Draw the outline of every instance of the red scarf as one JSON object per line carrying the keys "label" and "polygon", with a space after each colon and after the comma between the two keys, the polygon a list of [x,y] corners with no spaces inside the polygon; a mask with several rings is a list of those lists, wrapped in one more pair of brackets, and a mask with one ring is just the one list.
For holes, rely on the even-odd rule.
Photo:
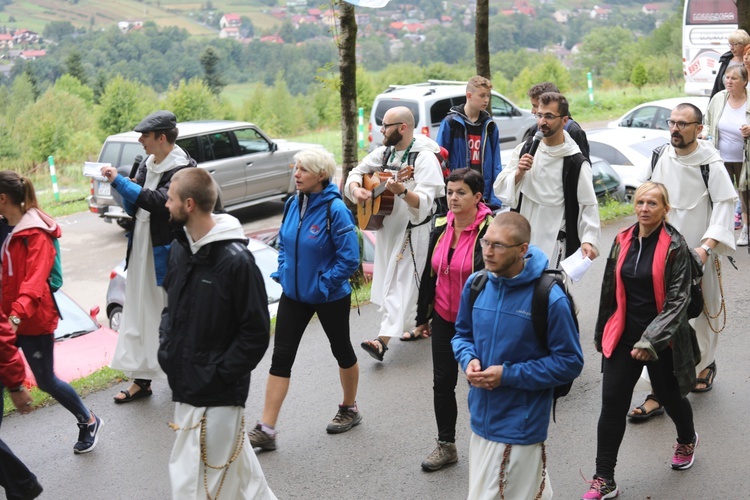
{"label": "red scarf", "polygon": [[[602,342],[602,351],[605,357],[609,358],[620,340],[625,328],[626,316],[626,295],[621,276],[621,271],[625,258],[632,243],[634,230],[637,225],[633,226],[619,233],[616,239],[620,247],[615,273],[615,297],[617,306],[615,311],[605,325]],[[671,242],[671,238],[662,224],[654,254],[652,266],[652,277],[657,311],[661,312],[663,308],[666,294],[665,281],[666,259]]]}

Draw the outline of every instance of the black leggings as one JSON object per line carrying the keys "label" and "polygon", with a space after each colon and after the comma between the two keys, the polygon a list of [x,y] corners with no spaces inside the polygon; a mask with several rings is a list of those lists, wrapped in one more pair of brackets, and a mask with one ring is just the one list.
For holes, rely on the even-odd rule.
{"label": "black leggings", "polygon": [[[602,408],[598,424],[596,474],[607,479],[614,479],[614,472],[619,448],[623,438],[626,426],[626,417],[632,397],[633,390],[642,371],[644,363],[633,359],[630,354],[632,347],[620,344],[615,349],[610,358],[603,358]],[[695,434],[692,409],[688,399],[681,396],[677,380],[673,372],[673,355],[671,347],[659,352],[659,361],[645,362],[654,392],[676,426],[678,443],[687,444],[692,442]]]}
{"label": "black leggings", "polygon": [[274,345],[270,374],[279,377],[290,378],[292,368],[302,336],[313,315],[317,313],[318,317],[331,346],[331,350],[340,368],[347,369],[355,365],[357,361],[350,339],[349,317],[351,302],[350,294],[336,301],[318,304],[311,304],[295,301],[282,293],[278,306]]}
{"label": "black leggings", "polygon": [[434,312],[432,322],[432,347],[433,369],[433,388],[434,408],[438,429],[438,440],[455,443],[455,438],[457,415],[457,405],[455,391],[458,378],[458,365],[450,342],[455,334],[455,324],[445,320]]}

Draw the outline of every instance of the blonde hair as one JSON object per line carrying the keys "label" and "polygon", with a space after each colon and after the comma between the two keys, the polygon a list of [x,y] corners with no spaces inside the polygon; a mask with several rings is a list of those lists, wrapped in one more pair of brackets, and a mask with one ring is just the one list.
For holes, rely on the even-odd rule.
{"label": "blonde hair", "polygon": [[316,175],[323,173],[329,182],[335,174],[336,166],[334,156],[329,152],[322,149],[306,149],[296,153],[293,158],[295,162],[300,164],[307,170]]}
{"label": "blonde hair", "polygon": [[466,92],[475,92],[478,88],[483,88],[487,90],[492,90],[492,84],[490,80],[481,76],[477,75],[468,80]]}
{"label": "blonde hair", "polygon": [[741,29],[737,29],[729,35],[728,40],[731,43],[738,43],[744,45],[750,44],[750,36],[745,30]]}
{"label": "blonde hair", "polygon": [[[668,212],[671,207],[669,202],[669,198],[668,191],[665,185],[661,183],[652,181],[648,181],[640,185],[636,190],[633,197],[633,202],[634,206],[639,198],[645,194],[645,193],[655,189],[658,190],[661,195],[663,204],[664,204]],[[668,219],[667,214],[665,214],[664,219],[666,222]]]}

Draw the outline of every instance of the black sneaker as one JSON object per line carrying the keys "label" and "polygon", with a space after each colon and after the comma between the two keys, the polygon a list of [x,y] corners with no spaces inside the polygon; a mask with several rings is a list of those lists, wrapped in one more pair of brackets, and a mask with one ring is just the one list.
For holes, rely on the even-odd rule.
{"label": "black sneaker", "polygon": [[99,431],[100,431],[104,421],[102,420],[92,412],[91,413],[94,417],[95,421],[91,424],[87,423],[78,423],[79,431],[78,441],[74,446],[74,454],[80,454],[87,453],[93,450],[97,444]]}
{"label": "black sneaker", "polygon": [[351,407],[339,405],[339,410],[331,422],[327,426],[326,431],[330,434],[344,433],[360,423],[362,419],[361,415],[358,410],[355,410]]}

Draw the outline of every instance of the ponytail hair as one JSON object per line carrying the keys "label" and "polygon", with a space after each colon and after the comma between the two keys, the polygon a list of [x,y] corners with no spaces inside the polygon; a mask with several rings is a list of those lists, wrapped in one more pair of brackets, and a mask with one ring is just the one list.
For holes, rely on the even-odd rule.
{"label": "ponytail hair", "polygon": [[4,194],[9,197],[13,204],[20,206],[22,213],[26,213],[29,209],[34,208],[39,209],[34,187],[30,180],[13,171],[0,171],[0,194]]}

